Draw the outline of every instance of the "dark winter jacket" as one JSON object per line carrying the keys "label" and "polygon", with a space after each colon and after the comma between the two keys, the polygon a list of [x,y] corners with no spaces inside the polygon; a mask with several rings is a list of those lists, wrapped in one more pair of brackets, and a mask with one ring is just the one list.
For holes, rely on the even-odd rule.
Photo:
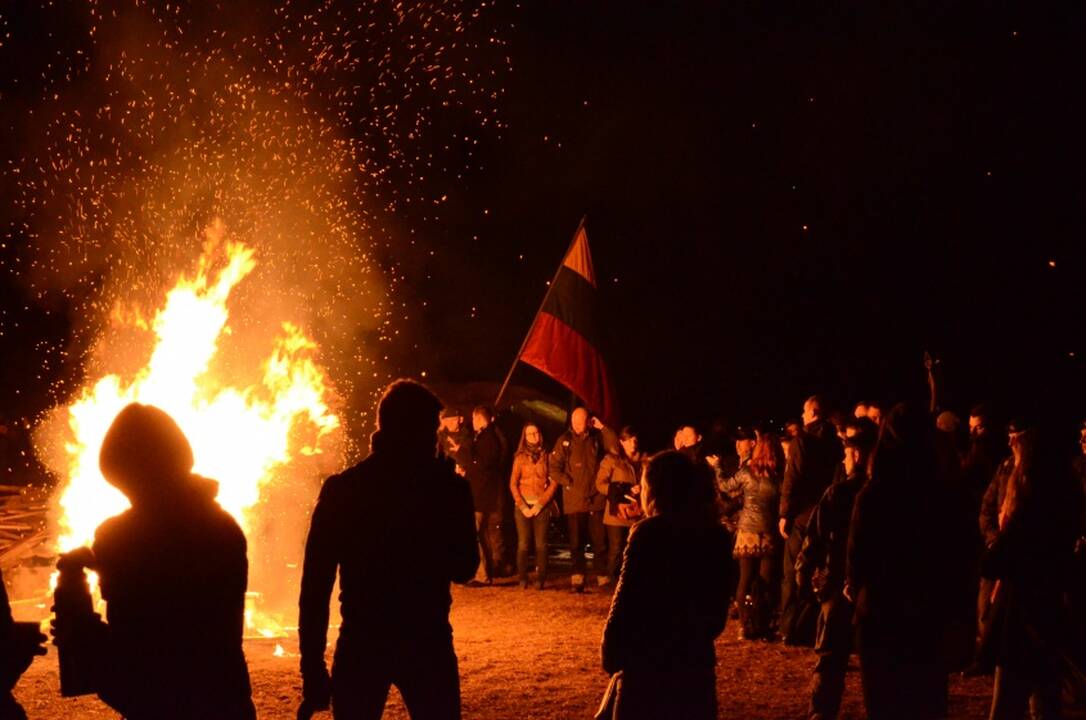
{"label": "dark winter jacket", "polygon": [[856,471],[853,475],[833,484],[826,490],[811,516],[804,541],[796,560],[796,572],[801,584],[805,585],[815,580],[814,588],[820,599],[828,599],[841,591],[845,581],[845,568],[850,524],[855,498],[866,480],[863,473]]}
{"label": "dark winter jacket", "polygon": [[238,719],[255,717],[247,667],[242,647],[243,619],[247,578],[246,539],[236,521],[214,501],[217,483],[193,476],[191,484],[156,503],[141,504],[105,521],[96,531],[93,551],[106,611],[110,648],[99,695],[127,718],[179,718],[210,717]]}
{"label": "dark winter jacket", "polygon": [[556,442],[550,457],[550,474],[562,487],[563,512],[570,513],[597,511],[603,510],[605,505],[605,496],[597,491],[596,480],[599,464],[604,450],[602,440],[597,432],[591,431],[579,435],[568,429]]}
{"label": "dark winter jacket", "polygon": [[504,437],[499,429],[492,423],[476,434],[468,452],[468,464],[465,468],[473,499],[475,512],[500,512],[505,493],[503,466],[506,446]]}
{"label": "dark winter jacket", "polygon": [[791,444],[787,459],[781,493],[779,516],[804,527],[811,512],[825,490],[832,482],[836,470],[842,459],[842,447],[833,425],[826,420],[818,420],[805,427]]}
{"label": "dark winter jacket", "polygon": [[962,462],[963,479],[976,502],[976,506],[979,510],[982,499],[991,483],[992,479],[1007,453],[1006,442],[1001,442],[993,433],[989,432],[971,439],[969,449]]}
{"label": "dark winter jacket", "polygon": [[451,461],[382,441],[375,433],[373,453],[359,464],[325,481],[314,509],[306,545],[299,609],[299,631],[303,674],[310,670],[323,671],[331,592],[339,570],[342,623],[336,653],[381,652],[384,647],[421,646],[450,637],[448,616],[451,604],[450,582],[465,582],[473,577],[480,560],[470,489],[466,481],[455,473]]}
{"label": "dark winter jacket", "polygon": [[[962,652],[952,628],[961,626],[961,612],[975,613],[975,586],[970,580],[975,548],[970,520],[963,514],[949,470],[942,467],[929,414],[905,405],[897,405],[887,417],[871,462],[871,478],[857,494],[850,525],[846,561],[846,583],[855,597],[860,652],[886,652],[888,648],[905,661],[940,665],[947,670],[959,660]],[[975,619],[965,624],[972,628]]]}
{"label": "dark winter jacket", "polygon": [[721,493],[731,496],[741,496],[742,504],[739,512],[737,530],[753,533],[768,533],[776,535],[778,523],[778,510],[780,499],[780,481],[777,475],[765,476],[757,475],[751,471],[749,464],[745,464],[736,474],[729,478],[717,476],[718,487]]}
{"label": "dark winter jacket", "polygon": [[625,672],[618,716],[625,718],[681,717],[696,720],[715,718],[715,639],[724,630],[729,602],[731,574],[730,543],[726,531],[712,519],[691,526],[666,516],[655,516],[642,521],[631,529],[624,562],[603,634],[602,649],[603,668],[609,673]]}
{"label": "dark winter jacket", "polygon": [[1006,493],[1008,481],[1014,470],[1014,458],[1010,455],[1000,463],[994,475],[990,480],[982,500],[979,521],[980,530],[986,545],[992,545],[999,533],[999,515]]}

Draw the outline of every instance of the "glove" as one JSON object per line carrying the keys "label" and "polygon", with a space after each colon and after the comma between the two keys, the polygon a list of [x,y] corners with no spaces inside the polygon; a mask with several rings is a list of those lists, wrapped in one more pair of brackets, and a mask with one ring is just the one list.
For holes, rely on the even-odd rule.
{"label": "glove", "polygon": [[[313,712],[329,709],[331,701],[331,682],[329,674],[324,666],[303,672],[303,699],[298,714],[299,718],[311,716]],[[309,715],[303,715],[303,711],[307,711]]]}

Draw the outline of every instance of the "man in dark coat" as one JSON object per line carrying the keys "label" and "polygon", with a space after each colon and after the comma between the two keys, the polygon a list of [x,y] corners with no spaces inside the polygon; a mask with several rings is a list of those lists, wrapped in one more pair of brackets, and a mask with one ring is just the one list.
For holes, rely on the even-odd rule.
{"label": "man in dark coat", "polygon": [[478,406],[472,412],[472,423],[475,433],[465,453],[463,446],[449,445],[456,457],[466,462],[465,471],[472,493],[480,552],[480,562],[472,585],[490,584],[493,578],[503,574],[505,553],[502,525],[504,501],[508,486],[504,463],[506,452],[506,441],[501,431],[493,421],[493,410],[487,406]]}
{"label": "man in dark coat", "polygon": [[808,720],[832,720],[837,717],[844,688],[846,671],[852,645],[852,604],[843,594],[848,534],[855,497],[866,481],[866,462],[875,441],[873,433],[862,433],[846,439],[844,444],[843,477],[826,490],[811,517],[807,533],[796,562],[797,584],[801,587],[811,587],[821,605],[815,644],[817,659],[812,678]]}
{"label": "man in dark coat", "polygon": [[979,405],[970,410],[969,423],[969,448],[962,462],[963,479],[975,499],[978,511],[982,499],[1003,459],[1007,456],[1006,444],[995,429],[991,427],[988,410]]}
{"label": "man in dark coat", "polygon": [[557,439],[550,457],[550,474],[562,487],[563,511],[567,518],[572,561],[571,589],[576,592],[584,592],[587,567],[585,553],[587,535],[591,539],[597,583],[602,586],[608,582],[606,567],[606,537],[603,519],[606,497],[598,491],[595,480],[604,448],[598,429],[603,424],[596,420],[590,427],[588,410],[579,407],[572,412],[570,428]]}
{"label": "man in dark coat", "polygon": [[[132,404],[120,412],[104,438],[99,461],[103,476],[126,495],[133,507],[101,523],[95,534],[92,566],[99,574],[102,597],[106,602],[108,640],[99,689],[101,699],[131,720],[208,717],[250,720],[256,716],[242,643],[247,570],[246,539],[236,521],[214,501],[218,483],[192,474],[193,452],[181,430],[167,414],[152,406]],[[58,646],[65,641],[58,633]]]}
{"label": "man in dark coat", "polygon": [[[437,454],[438,399],[421,384],[403,380],[391,384],[377,406],[378,429],[371,439],[371,455],[357,465],[325,481],[314,510],[306,546],[300,601],[299,627],[304,710],[321,710],[332,704],[335,718],[380,718],[391,685],[396,684],[413,719],[460,719],[459,677],[448,616],[451,605],[450,582],[467,582],[479,563],[470,488],[455,472],[451,461]],[[330,680],[324,657],[329,619],[329,601],[338,568],[340,578],[341,626]]]}
{"label": "man in dark coat", "polygon": [[842,448],[834,427],[825,417],[825,403],[819,396],[811,396],[803,405],[803,427],[789,448],[781,491],[779,530],[786,543],[784,554],[780,631],[786,644],[813,644],[817,610],[814,604],[799,597],[795,580],[795,562],[803,541],[811,514],[826,488],[830,486],[842,457]]}
{"label": "man in dark coat", "polygon": [[948,678],[951,660],[947,640],[962,604],[968,605],[970,590],[963,581],[972,562],[972,529],[960,510],[954,481],[942,464],[930,415],[918,406],[899,404],[891,410],[882,428],[870,466],[872,475],[856,497],[849,533],[844,596],[855,603],[857,635],[866,710],[871,720],[933,720],[946,717]]}

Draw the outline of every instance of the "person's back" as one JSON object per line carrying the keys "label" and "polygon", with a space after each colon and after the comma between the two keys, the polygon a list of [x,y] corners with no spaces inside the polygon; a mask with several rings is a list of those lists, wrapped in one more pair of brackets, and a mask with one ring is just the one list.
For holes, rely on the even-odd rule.
{"label": "person's back", "polygon": [[946,709],[947,675],[958,654],[951,624],[963,605],[968,609],[968,572],[971,550],[969,521],[961,515],[952,484],[941,466],[934,442],[934,428],[927,413],[903,402],[893,408],[884,425],[871,464],[871,478],[856,497],[849,534],[846,567],[846,595],[856,603],[856,617],[866,709],[873,720],[905,718],[916,719],[943,717]]}
{"label": "person's back", "polygon": [[215,502],[218,484],[191,473],[194,460],[188,441],[176,423],[159,408],[133,403],[119,413],[103,440],[99,460],[103,476],[126,495],[133,507],[101,524],[96,532],[91,563],[99,575],[108,624],[98,696],[132,720],[207,717],[240,720],[256,717],[242,645],[244,603],[247,580],[246,540],[236,521]]}
{"label": "person's back", "polygon": [[[610,672],[618,671],[674,674],[714,667],[714,640],[723,630],[730,598],[729,542],[726,530],[718,524],[688,526],[658,515],[639,522],[630,533],[626,559],[634,565],[629,572],[623,571],[616,597],[622,596],[612,609],[604,639],[604,668]],[[626,621],[651,622],[651,627],[633,628]]]}
{"label": "person's back", "polygon": [[841,446],[832,424],[824,420],[817,420],[804,428],[796,439],[788,457],[781,494],[781,517],[805,527],[810,514],[824,492],[832,483],[842,455]]}
{"label": "person's back", "polygon": [[244,604],[247,572],[246,540],[234,519],[214,502],[214,483],[209,483],[186,498],[175,498],[168,513],[131,509],[100,525],[93,548],[103,598],[106,602],[110,642],[110,670],[99,694],[131,718],[184,718],[208,716],[238,718],[253,717],[247,670],[242,645]]}
{"label": "person's back", "polygon": [[[471,494],[467,482],[456,474],[451,460],[437,457],[437,430],[440,402],[424,386],[408,381],[397,381],[387,389],[378,406],[378,431],[374,433],[370,458],[325,482],[315,508],[306,545],[300,602],[299,628],[303,682],[303,710],[320,710],[332,704],[336,717],[380,718],[390,687],[396,684],[413,718],[460,718],[459,679],[448,614],[452,602],[448,583],[469,581],[479,561]],[[339,570],[342,621],[331,678],[324,663],[331,591]]]}
{"label": "person's back", "polygon": [[729,538],[717,518],[713,480],[707,469],[697,465],[682,453],[670,451],[654,456],[644,474],[642,494],[649,517],[636,525],[630,534],[624,563],[605,627],[601,649],[603,668],[609,673],[623,672],[623,682],[616,714],[624,718],[709,720],[716,717],[715,653],[714,640],[725,628],[730,590]]}
{"label": "person's back", "polygon": [[457,515],[472,510],[466,482],[455,474],[452,462],[428,458],[421,461],[378,451],[354,467],[325,481],[312,523],[328,544],[328,559],[335,559],[340,569],[342,616],[341,638],[365,637],[367,642],[399,642],[409,637],[449,631],[448,614],[451,604],[449,581],[469,581],[476,567],[455,567],[459,558],[446,555],[455,545]]}

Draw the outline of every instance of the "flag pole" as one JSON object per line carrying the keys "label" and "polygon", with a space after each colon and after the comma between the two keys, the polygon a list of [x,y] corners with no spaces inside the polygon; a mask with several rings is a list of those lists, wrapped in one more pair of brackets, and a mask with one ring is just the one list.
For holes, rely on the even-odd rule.
{"label": "flag pole", "polygon": [[585,225],[586,215],[582,217],[567,248],[567,252],[563,254],[557,269],[550,283],[538,310],[533,317],[533,320],[526,335],[502,384],[494,403],[494,407],[496,412],[502,397],[507,389],[513,374],[530,337],[537,317],[542,311],[548,297],[554,286],[566,258],[572,249],[575,242]]}

